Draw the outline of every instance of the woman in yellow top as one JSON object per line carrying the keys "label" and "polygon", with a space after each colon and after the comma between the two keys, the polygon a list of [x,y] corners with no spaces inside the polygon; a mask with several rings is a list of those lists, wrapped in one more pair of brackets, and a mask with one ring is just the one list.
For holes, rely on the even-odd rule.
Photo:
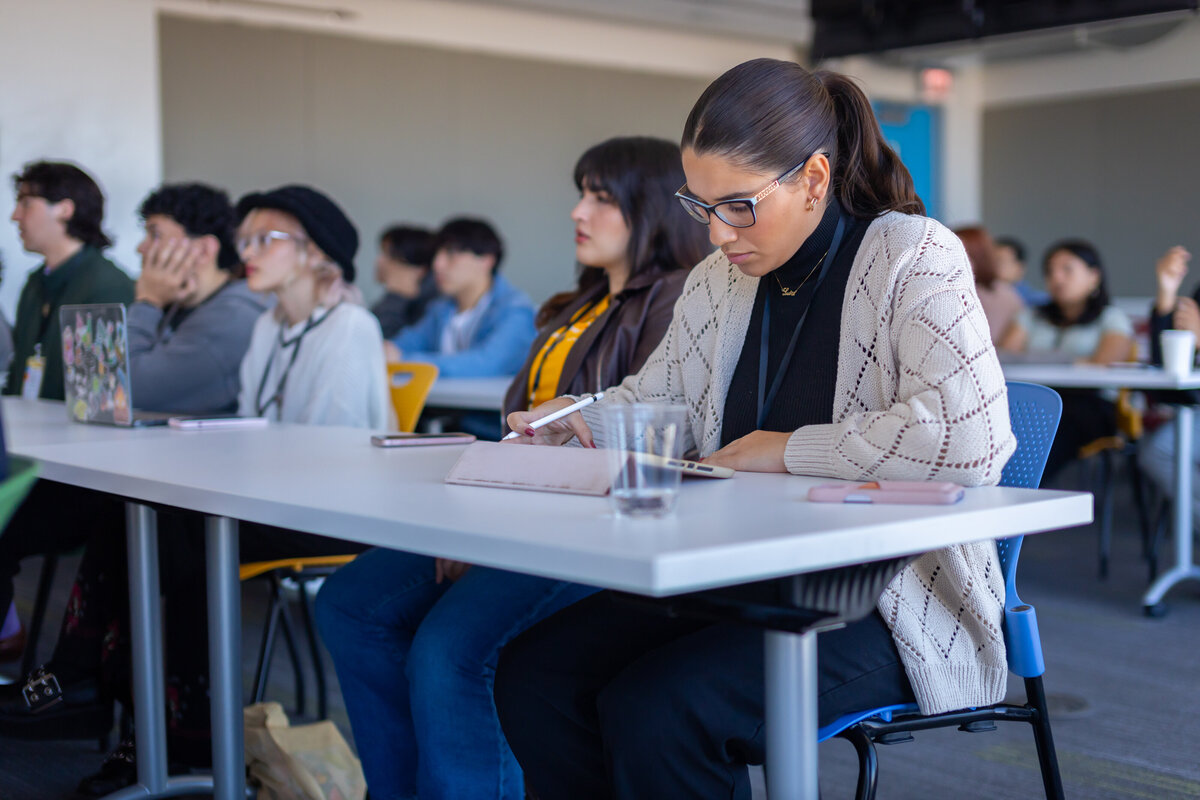
{"label": "woman in yellow top", "polygon": [[664,140],[640,137],[611,139],[588,149],[576,164],[574,178],[581,197],[572,212],[579,273],[575,289],[551,297],[540,310],[536,322],[539,332],[526,363],[509,388],[504,405],[504,414],[527,410],[556,396],[597,391],[620,382],[625,376],[637,372],[660,341],[671,320],[673,307],[690,269],[712,249],[706,240],[687,228],[691,220],[672,209],[673,193],[684,180],[678,145]]}
{"label": "woman in yellow top", "polygon": [[[595,588],[388,550],[370,550],[326,580],[317,602],[317,621],[334,662],[372,797],[473,798],[524,799],[523,775],[501,731],[492,696],[492,681],[500,648],[527,627],[594,592]],[[574,174],[581,198],[572,213],[580,272],[575,290],[550,298],[537,318],[541,331],[508,394],[505,411],[524,410],[563,393],[593,391],[614,384],[641,367],[664,334],[689,269],[709,251],[705,229],[693,224],[672,194],[684,183],[679,146],[655,138],[618,138],[597,145],[581,156]]]}

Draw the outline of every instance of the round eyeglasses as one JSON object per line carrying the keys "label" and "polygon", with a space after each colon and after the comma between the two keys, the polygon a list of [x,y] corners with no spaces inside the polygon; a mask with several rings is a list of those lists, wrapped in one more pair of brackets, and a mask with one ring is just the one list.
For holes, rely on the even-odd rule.
{"label": "round eyeglasses", "polygon": [[[756,223],[756,206],[805,166],[811,155],[781,175],[753,197],[727,199],[713,204],[707,204],[684,193],[687,188],[686,184],[675,193],[681,204],[692,218],[705,225],[711,224],[711,215],[716,215],[723,223],[736,228],[748,228]],[[829,153],[820,153],[828,158]]]}

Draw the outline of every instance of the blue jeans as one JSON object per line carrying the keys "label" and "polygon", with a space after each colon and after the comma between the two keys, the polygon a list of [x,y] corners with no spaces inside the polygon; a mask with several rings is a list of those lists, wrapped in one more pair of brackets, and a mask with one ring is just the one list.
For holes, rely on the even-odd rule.
{"label": "blue jeans", "polygon": [[475,566],[454,583],[435,584],[434,558],[373,548],[327,579],[316,601],[316,620],[334,661],[356,743],[373,800],[460,798],[491,798],[519,800],[524,797],[523,775],[501,731],[493,698],[493,681],[500,649],[529,626],[597,591],[591,587]]}

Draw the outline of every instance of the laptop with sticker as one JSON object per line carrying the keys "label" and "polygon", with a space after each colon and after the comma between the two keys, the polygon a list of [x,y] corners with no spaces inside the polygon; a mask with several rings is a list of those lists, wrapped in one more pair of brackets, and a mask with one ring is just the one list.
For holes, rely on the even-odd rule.
{"label": "laptop with sticker", "polygon": [[107,304],[69,305],[60,308],[60,323],[62,338],[65,398],[68,415],[74,421],[132,427],[166,424],[168,419],[179,414],[136,411],[129,368],[126,309],[121,303]]}

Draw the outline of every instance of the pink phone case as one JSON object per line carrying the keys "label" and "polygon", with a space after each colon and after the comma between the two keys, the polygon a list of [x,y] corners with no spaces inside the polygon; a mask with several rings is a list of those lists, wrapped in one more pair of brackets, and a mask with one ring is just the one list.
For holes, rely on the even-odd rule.
{"label": "pink phone case", "polygon": [[964,497],[964,488],[958,484],[947,482],[880,481],[872,484],[828,484],[812,487],[808,494],[808,500],[813,502],[947,505],[959,502]]}

